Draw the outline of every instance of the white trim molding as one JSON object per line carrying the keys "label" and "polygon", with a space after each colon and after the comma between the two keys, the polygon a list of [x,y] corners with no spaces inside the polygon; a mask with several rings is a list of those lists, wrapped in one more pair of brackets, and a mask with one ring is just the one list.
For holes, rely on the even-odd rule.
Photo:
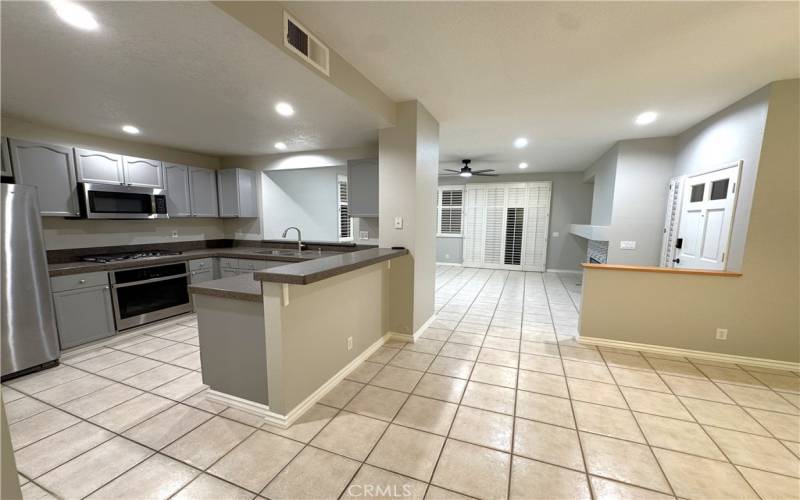
{"label": "white trim molding", "polygon": [[413,334],[406,334],[395,332],[388,332],[387,336],[388,334],[394,340],[406,342],[415,342],[424,332],[435,320],[438,315],[434,314],[419,327]]}
{"label": "white trim molding", "polygon": [[661,354],[732,363],[739,363],[747,365],[790,371],[800,371],[800,363],[736,355],[663,346],[622,341],[593,337],[580,336],[578,339],[580,343],[605,347],[612,347]]}
{"label": "white trim molding", "polygon": [[583,270],[563,269],[557,269],[549,268],[545,271],[551,273],[562,273],[579,274],[583,274]]}
{"label": "white trim molding", "polygon": [[279,414],[270,410],[268,406],[209,389],[207,393],[209,399],[263,418],[266,423],[285,429],[291,426],[294,422],[323,397],[349,374],[381,347],[390,337],[391,333],[387,333],[371,345],[333,376],[315,391],[285,415]]}
{"label": "white trim molding", "polygon": [[434,263],[437,265],[445,266],[462,267],[463,267],[463,264],[461,263],[440,262],[438,262]]}

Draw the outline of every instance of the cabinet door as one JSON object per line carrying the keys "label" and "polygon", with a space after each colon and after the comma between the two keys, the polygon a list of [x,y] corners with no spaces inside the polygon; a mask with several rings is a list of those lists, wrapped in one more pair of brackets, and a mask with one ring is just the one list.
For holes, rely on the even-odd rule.
{"label": "cabinet door", "polygon": [[218,217],[216,172],[214,170],[194,167],[190,167],[189,171],[190,179],[190,203],[192,216],[197,217]]}
{"label": "cabinet door", "polygon": [[145,187],[159,189],[164,189],[162,163],[159,161],[124,156],[123,160],[124,174],[125,183],[130,186]]}
{"label": "cabinet door", "polygon": [[240,274],[241,273],[237,270],[231,269],[226,269],[222,268],[220,273],[222,278],[236,276]]}
{"label": "cabinet door", "polygon": [[167,191],[167,201],[168,213],[170,217],[187,217],[191,216],[189,177],[189,169],[187,166],[175,164],[165,164],[164,170],[165,184]]}
{"label": "cabinet door", "polygon": [[379,201],[378,194],[379,185],[378,166],[377,160],[352,160],[348,162],[348,206],[351,216],[356,217],[377,217]]}
{"label": "cabinet door", "polygon": [[213,269],[208,269],[204,270],[190,271],[191,279],[191,283],[195,284],[213,280],[214,276]]}
{"label": "cabinet door", "polygon": [[108,285],[53,293],[59,336],[62,350],[114,335],[116,333],[114,322],[110,292]]}
{"label": "cabinet door", "polygon": [[237,181],[237,168],[217,171],[218,188],[219,196],[219,209],[220,217],[239,217],[239,205]]}
{"label": "cabinet door", "polygon": [[119,155],[82,149],[76,149],[75,153],[78,182],[116,184],[120,185],[124,184],[124,175],[122,161],[122,157]]}
{"label": "cabinet door", "polygon": [[16,173],[15,179],[16,183],[36,186],[38,190],[40,213],[44,216],[76,216],[80,214],[77,195],[74,158],[72,149],[67,147],[22,141],[11,139],[10,144],[10,157]]}
{"label": "cabinet door", "polygon": [[236,169],[237,173],[239,212],[239,217],[258,217],[257,211],[258,173],[254,171],[245,169]]}
{"label": "cabinet door", "polygon": [[3,137],[2,136],[0,144],[0,149],[2,153],[2,170],[0,171],[0,175],[5,176],[13,176],[13,172],[7,142],[7,138]]}

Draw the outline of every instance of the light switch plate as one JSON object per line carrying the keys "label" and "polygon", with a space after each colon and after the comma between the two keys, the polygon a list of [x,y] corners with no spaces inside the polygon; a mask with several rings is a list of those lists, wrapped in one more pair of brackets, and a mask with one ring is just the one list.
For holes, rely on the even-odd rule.
{"label": "light switch plate", "polygon": [[402,229],[403,227],[403,218],[399,216],[398,216],[394,218],[394,228],[397,229]]}
{"label": "light switch plate", "polygon": [[368,240],[369,238],[369,232],[367,231],[359,231],[359,239],[362,240]]}
{"label": "light switch plate", "polygon": [[553,232],[552,235],[553,238],[558,237],[560,236],[560,232]]}
{"label": "light switch plate", "polygon": [[620,249],[627,250],[635,250],[636,248],[636,241],[620,241]]}

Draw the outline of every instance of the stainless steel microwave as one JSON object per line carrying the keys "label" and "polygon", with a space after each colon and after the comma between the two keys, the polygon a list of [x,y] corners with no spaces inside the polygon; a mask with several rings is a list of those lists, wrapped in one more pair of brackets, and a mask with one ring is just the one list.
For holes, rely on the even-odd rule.
{"label": "stainless steel microwave", "polygon": [[157,219],[168,218],[166,196],[166,191],[162,189],[122,186],[94,183],[80,183],[79,189],[81,216],[88,219]]}

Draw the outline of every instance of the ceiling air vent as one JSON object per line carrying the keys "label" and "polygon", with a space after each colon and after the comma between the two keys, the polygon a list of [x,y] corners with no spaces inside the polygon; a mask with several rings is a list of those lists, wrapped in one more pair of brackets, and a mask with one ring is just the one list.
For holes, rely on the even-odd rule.
{"label": "ceiling air vent", "polygon": [[329,49],[317,38],[291,16],[288,12],[284,11],[284,45],[288,49],[319,70],[329,77]]}

